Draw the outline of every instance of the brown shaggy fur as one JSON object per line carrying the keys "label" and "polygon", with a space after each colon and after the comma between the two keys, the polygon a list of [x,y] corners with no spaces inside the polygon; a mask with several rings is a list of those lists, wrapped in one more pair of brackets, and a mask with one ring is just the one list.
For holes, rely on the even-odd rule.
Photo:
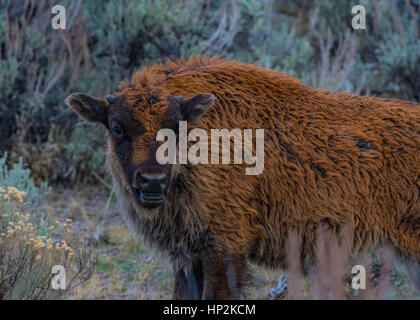
{"label": "brown shaggy fur", "polygon": [[[171,169],[171,183],[166,192],[165,202],[157,209],[145,209],[135,200],[112,137],[109,144],[108,161],[115,183],[119,186],[124,204],[124,214],[132,227],[171,258],[175,273],[174,298],[227,298],[240,296],[247,259],[275,268],[282,267],[285,261],[286,241],[289,230],[295,230],[301,237],[301,258],[312,257],[318,228],[322,223],[338,233],[344,225],[350,226],[354,233],[352,252],[354,256],[376,242],[390,239],[403,255],[415,261],[420,261],[420,104],[405,101],[362,96],[305,87],[297,80],[285,74],[236,61],[193,56],[189,59],[152,65],[134,73],[131,82],[122,83],[116,95],[120,100],[110,110],[125,108],[142,127],[142,133],[133,138],[130,160],[133,166],[139,165],[146,160],[157,131],[162,128],[163,118],[168,117],[172,96],[190,97],[202,93],[211,93],[218,99],[195,126],[209,131],[213,128],[265,129],[265,165],[262,175],[248,176],[244,172],[245,165],[174,165]],[[74,106],[70,97],[67,103]]]}

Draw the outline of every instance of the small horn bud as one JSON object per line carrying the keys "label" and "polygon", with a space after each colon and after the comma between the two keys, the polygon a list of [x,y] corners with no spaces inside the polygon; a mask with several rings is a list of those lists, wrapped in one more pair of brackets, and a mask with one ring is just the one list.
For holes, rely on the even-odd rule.
{"label": "small horn bud", "polygon": [[116,100],[116,96],[112,95],[108,95],[107,94],[106,99],[110,104],[113,104]]}

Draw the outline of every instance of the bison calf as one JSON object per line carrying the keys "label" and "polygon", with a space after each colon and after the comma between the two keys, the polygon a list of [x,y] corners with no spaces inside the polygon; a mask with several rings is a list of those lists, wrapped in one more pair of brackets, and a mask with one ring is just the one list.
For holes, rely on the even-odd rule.
{"label": "bison calf", "polygon": [[[152,65],[133,74],[131,82],[122,82],[117,92],[103,99],[76,93],[67,98],[68,105],[82,118],[102,124],[108,129],[109,141],[107,160],[114,182],[118,187],[123,205],[123,214],[129,224],[151,244],[158,247],[171,261],[175,273],[173,298],[213,298],[220,299],[240,297],[246,266],[248,260],[274,268],[284,267],[287,233],[292,230],[300,235],[300,256],[312,258],[318,227],[322,224],[337,232],[345,226],[350,226],[354,233],[351,252],[355,255],[376,242],[390,240],[402,255],[410,259],[414,273],[419,272],[420,246],[420,105],[412,102],[355,95],[305,87],[297,80],[282,73],[234,61],[193,56],[189,59]],[[180,121],[188,121],[188,130],[201,127],[210,135],[210,129],[264,129],[264,171],[258,175],[244,175],[245,164],[161,164],[156,159],[156,151],[163,142],[155,140],[157,132],[165,127],[176,131]]]}

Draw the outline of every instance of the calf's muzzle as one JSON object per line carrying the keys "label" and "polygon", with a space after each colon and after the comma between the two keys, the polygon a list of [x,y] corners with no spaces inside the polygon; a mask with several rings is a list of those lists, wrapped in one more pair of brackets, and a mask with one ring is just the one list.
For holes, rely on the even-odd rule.
{"label": "calf's muzzle", "polygon": [[135,171],[133,181],[133,188],[136,195],[141,204],[146,207],[151,208],[159,206],[163,202],[164,198],[164,192],[168,182],[168,175],[164,172],[160,172],[143,170],[140,168]]}

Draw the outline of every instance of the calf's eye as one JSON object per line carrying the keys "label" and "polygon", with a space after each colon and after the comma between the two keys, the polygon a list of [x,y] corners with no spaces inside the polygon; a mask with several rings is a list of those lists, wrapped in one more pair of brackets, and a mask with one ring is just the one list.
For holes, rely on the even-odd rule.
{"label": "calf's eye", "polygon": [[122,137],[123,135],[123,131],[119,126],[114,124],[113,126],[112,124],[112,132],[114,136],[118,137]]}

